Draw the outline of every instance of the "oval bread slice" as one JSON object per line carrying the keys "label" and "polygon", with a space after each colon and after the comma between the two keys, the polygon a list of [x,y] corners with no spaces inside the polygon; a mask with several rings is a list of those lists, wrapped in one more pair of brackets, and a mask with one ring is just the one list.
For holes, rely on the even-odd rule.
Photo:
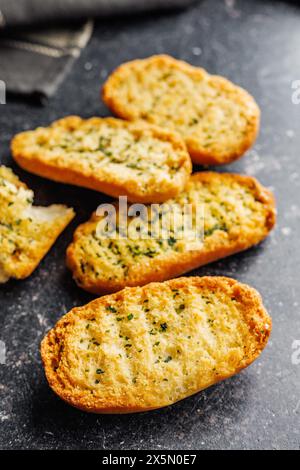
{"label": "oval bread slice", "polygon": [[254,99],[243,89],[222,77],[208,74],[204,69],[195,67],[185,62],[177,60],[167,55],[158,55],[145,59],[131,61],[120,66],[110,75],[103,88],[103,98],[105,102],[116,115],[129,120],[142,119],[149,123],[174,130],[181,134],[185,140],[192,159],[195,163],[211,165],[226,164],[242,156],[255,140],[259,129],[260,111]]}
{"label": "oval bread slice", "polygon": [[[146,239],[138,239],[132,235],[127,238],[106,238],[98,235],[98,225],[103,219],[95,213],[89,221],[79,226],[75,232],[73,242],[67,249],[67,263],[77,284],[87,290],[97,294],[117,291],[127,286],[143,285],[155,281],[161,281],[175,277],[203,265],[246,249],[262,241],[269,233],[275,222],[275,205],[272,193],[261,185],[255,178],[233,174],[210,172],[200,172],[192,175],[186,188],[178,197],[166,202],[167,212],[171,212],[169,208],[177,205],[183,214],[185,203],[193,207],[193,230],[200,217],[204,216],[204,222],[200,225],[203,242],[194,246],[190,246],[189,232],[180,232],[181,218],[173,231],[161,232],[160,236]],[[117,223],[117,233],[121,231]],[[153,216],[149,211],[149,220]],[[148,225],[145,221],[146,231]],[[161,205],[162,211],[165,205]]]}
{"label": "oval bread slice", "polygon": [[12,171],[9,167],[0,166],[0,283],[3,283],[12,278],[22,279],[29,276],[34,270],[60,234],[74,217],[74,210],[63,205],[52,205],[48,207],[40,207],[32,205],[33,197],[33,192],[27,188]]}
{"label": "oval bread slice", "polygon": [[125,289],[115,294],[102,297],[82,307],[75,308],[65,315],[47,335],[42,342],[41,353],[48,381],[55,393],[68,403],[83,410],[98,413],[126,413],[149,410],[169,405],[193,394],[235,374],[253,362],[260,354],[266,345],[271,331],[271,320],[263,306],[260,295],[252,288],[229,278],[221,277],[191,277],[173,280],[162,283],[152,283],[142,287]]}
{"label": "oval bread slice", "polygon": [[55,122],[49,127],[24,132],[17,135],[13,140],[11,145],[13,157],[22,168],[38,175],[61,182],[82,186],[102,192],[112,196],[126,195],[129,200],[139,202],[160,202],[176,195],[184,188],[191,172],[191,161],[182,138],[171,132],[141,123],[137,124],[111,118],[92,118],[85,120],[75,116],[70,116]]}

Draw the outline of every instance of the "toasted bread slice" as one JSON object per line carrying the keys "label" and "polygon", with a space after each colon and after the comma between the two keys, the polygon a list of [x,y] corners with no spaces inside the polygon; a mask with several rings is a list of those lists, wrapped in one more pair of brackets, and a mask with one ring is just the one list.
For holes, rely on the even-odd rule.
{"label": "toasted bread slice", "polygon": [[127,288],[115,294],[102,297],[80,308],[75,308],[65,315],[47,335],[42,342],[41,352],[47,378],[54,392],[71,405],[86,411],[98,413],[126,413],[150,410],[172,404],[235,374],[252,363],[260,354],[266,345],[271,331],[271,319],[264,308],[259,293],[252,288],[229,278],[221,277],[192,277],[173,280],[162,283],[152,283],[143,287]]}
{"label": "toasted bread slice", "polygon": [[[89,221],[79,226],[75,232],[73,242],[67,249],[67,263],[78,285],[87,290],[97,294],[117,291],[127,286],[136,286],[155,281],[162,281],[180,275],[197,267],[246,249],[258,243],[266,237],[275,223],[275,206],[273,195],[254,178],[241,175],[211,172],[201,172],[193,174],[184,192],[161,207],[167,207],[167,212],[171,212],[175,204],[184,213],[185,204],[191,204],[193,215],[192,231],[197,237],[196,225],[200,206],[200,215],[204,217],[203,229],[200,233],[203,243],[189,244],[193,239],[189,232],[181,232],[182,219],[178,219],[178,225],[168,232],[154,232],[154,237],[136,239],[136,233],[126,238],[104,238],[98,231],[99,223],[104,219],[95,213]],[[147,219],[142,226],[137,226],[142,234],[149,227]],[[120,232],[117,218],[117,234]],[[152,215],[149,207],[149,221]],[[161,225],[164,218],[159,218]]]}
{"label": "toasted bread slice", "polygon": [[20,133],[12,141],[12,153],[14,158],[22,168],[36,174],[58,181],[86,187],[114,196],[125,195],[129,200],[137,202],[160,202],[176,195],[184,188],[191,172],[191,161],[183,140],[171,131],[156,128],[143,123],[137,124],[111,118],[92,118],[85,120],[75,116],[70,116],[55,122],[49,127]]}
{"label": "toasted bread slice", "polygon": [[195,67],[166,55],[160,55],[141,60],[135,60],[124,64],[117,68],[108,79],[103,88],[103,98],[105,102],[116,115],[129,120],[143,119],[149,123],[174,130],[180,133],[185,140],[192,159],[195,163],[211,165],[226,164],[242,156],[255,140],[259,129],[260,111],[254,99],[243,89],[222,77],[208,74],[204,69]]}
{"label": "toasted bread slice", "polygon": [[52,205],[48,207],[32,206],[33,192],[27,188],[11,170],[4,166],[0,166],[0,283],[5,283],[10,277],[20,279],[28,277],[34,270],[53,244],[59,235],[73,218],[74,214],[74,210],[62,205]]}

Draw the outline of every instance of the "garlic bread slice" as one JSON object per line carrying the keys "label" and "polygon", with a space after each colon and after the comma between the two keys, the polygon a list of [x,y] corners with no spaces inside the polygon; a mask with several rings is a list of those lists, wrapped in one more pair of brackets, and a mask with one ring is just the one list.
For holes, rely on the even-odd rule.
{"label": "garlic bread slice", "polygon": [[260,110],[254,99],[248,92],[222,77],[208,74],[205,70],[194,66],[166,55],[157,55],[145,59],[131,61],[120,66],[113,72],[104,85],[102,94],[105,102],[115,114],[125,119],[133,120],[141,119],[149,123],[173,130],[181,134],[186,143],[193,162],[201,164],[213,165],[226,164],[242,156],[254,142],[258,133],[260,117]]}
{"label": "garlic bread slice", "polygon": [[33,192],[13,173],[11,169],[4,166],[0,166],[0,283],[4,283],[11,278],[22,279],[28,277],[34,270],[53,244],[57,238],[73,218],[75,214],[73,210],[63,205],[53,205],[46,207],[33,206]]}
{"label": "garlic bread slice", "polygon": [[38,175],[61,182],[82,186],[102,192],[112,196],[125,195],[130,201],[141,202],[160,202],[176,195],[183,189],[188,180],[191,170],[191,162],[183,140],[173,132],[151,126],[144,123],[132,123],[112,118],[100,118],[96,117],[85,120],[75,116],[69,116],[53,123],[51,126],[21,133],[14,138],[11,146],[13,157],[22,168]]}
{"label": "garlic bread slice", "polygon": [[152,283],[143,287],[127,288],[117,293],[97,299],[82,307],[75,308],[62,317],[42,341],[41,350],[42,359],[49,384],[57,395],[68,403],[83,410],[96,413],[128,413],[149,410],[166,406],[183,399],[235,374],[252,363],[260,354],[266,345],[271,331],[271,320],[262,303],[260,295],[253,288],[229,278],[221,277],[189,277],[158,283]]}
{"label": "garlic bread slice", "polygon": [[[187,203],[193,207],[193,220],[192,231],[198,220],[197,208],[202,209],[203,221],[202,242],[191,249],[188,232],[180,232],[180,227],[175,226],[174,230],[166,234],[161,231],[159,236],[138,239],[132,235],[124,238],[107,238],[98,235],[98,225],[103,219],[94,213],[89,221],[79,226],[75,232],[73,241],[67,250],[67,264],[73,273],[73,277],[80,287],[97,294],[117,291],[127,286],[143,285],[155,281],[163,281],[182,274],[203,265],[246,249],[262,241],[268,234],[274,225],[276,216],[274,199],[272,193],[261,185],[255,178],[233,174],[210,172],[200,172],[192,175],[186,189],[174,199],[167,201],[166,206],[182,208],[182,214]],[[118,216],[117,219],[117,233],[119,233]],[[147,219],[144,227],[147,231],[148,224]],[[153,216],[149,211],[149,221]]]}

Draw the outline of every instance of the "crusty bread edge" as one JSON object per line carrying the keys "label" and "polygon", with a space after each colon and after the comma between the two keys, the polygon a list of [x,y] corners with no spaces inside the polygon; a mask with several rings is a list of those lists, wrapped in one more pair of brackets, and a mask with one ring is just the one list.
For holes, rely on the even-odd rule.
{"label": "crusty bread edge", "polygon": [[[217,178],[232,178],[242,184],[252,187],[257,193],[257,199],[261,201],[267,209],[266,226],[265,233],[258,239],[249,239],[245,238],[229,247],[220,246],[218,250],[207,252],[201,250],[198,252],[189,252],[174,258],[170,264],[163,260],[153,259],[149,261],[149,268],[146,273],[141,273],[141,269],[138,270],[137,277],[131,280],[115,281],[111,281],[98,279],[96,283],[92,283],[86,282],[79,274],[73,242],[68,246],[67,251],[66,261],[68,268],[73,272],[73,277],[79,286],[85,290],[94,294],[103,294],[115,292],[124,288],[147,284],[153,282],[164,281],[184,274],[192,270],[212,262],[245,250],[259,243],[267,236],[274,226],[276,221],[276,209],[274,196],[270,191],[259,183],[256,178],[232,173],[200,172],[192,174],[191,179],[202,181],[208,181]],[[75,230],[74,239],[80,238],[82,224]]]}
{"label": "crusty bread edge", "polygon": [[[70,168],[60,167],[52,163],[47,163],[42,160],[39,155],[34,157],[29,153],[25,153],[22,143],[23,135],[26,135],[26,131],[18,134],[12,139],[11,146],[12,156],[21,168],[32,173],[58,182],[84,187],[104,193],[114,197],[123,196],[127,196],[128,200],[132,202],[143,203],[160,203],[176,196],[184,188],[187,183],[192,170],[192,164],[184,142],[178,134],[143,122],[139,122],[138,126],[152,131],[154,136],[168,140],[173,146],[175,150],[186,151],[186,158],[179,171],[181,178],[181,184],[177,184],[167,190],[161,187],[156,191],[151,194],[144,194],[136,190],[135,184],[127,184],[127,188],[116,183],[103,181],[91,174],[86,175],[76,169]],[[53,122],[51,126],[63,125],[64,122],[81,119],[76,116],[69,116]],[[118,120],[114,118],[92,118],[106,121],[116,125]]]}
{"label": "crusty bread edge", "polygon": [[[237,374],[254,362],[266,346],[272,330],[272,321],[263,305],[261,296],[255,289],[232,278],[215,276],[179,278],[166,281],[173,288],[179,289],[187,283],[192,283],[200,288],[211,288],[215,289],[220,288],[225,291],[227,287],[231,287],[234,291],[234,295],[245,303],[245,318],[249,326],[250,330],[257,340],[257,347],[252,356],[239,367],[233,374],[224,376],[218,376],[218,379],[207,385],[207,388],[217,383]],[[105,403],[105,399],[98,400],[101,406],[97,406],[94,399],[86,399],[85,392],[74,394],[67,391],[63,385],[57,378],[52,366],[53,356],[51,343],[55,337],[55,333],[57,329],[63,329],[70,321],[74,321],[79,314],[88,306],[97,305],[107,301],[107,297],[113,297],[122,298],[128,289],[125,289],[110,296],[105,296],[95,300],[83,307],[73,309],[59,320],[53,329],[48,332],[41,343],[41,356],[47,380],[53,391],[63,400],[70,405],[83,411],[99,414],[124,414],[149,411],[172,405],[176,402],[161,406],[149,407],[143,407],[136,404],[128,404],[125,409],[124,405],[117,406],[110,403]],[[254,311],[261,317],[261,323],[254,325],[252,315],[247,315],[248,310]],[[196,394],[204,389],[204,387],[177,401],[177,402]],[[153,283],[146,286],[148,288],[160,283]],[[130,288],[133,292],[139,288]],[[261,327],[262,323],[264,327],[262,332]]]}
{"label": "crusty bread edge", "polygon": [[145,59],[137,59],[122,64],[115,69],[107,79],[102,88],[101,95],[102,99],[112,112],[117,116],[127,120],[133,121],[138,118],[129,112],[124,106],[115,101],[112,91],[117,75],[130,64],[133,66],[146,60],[151,60],[164,61],[176,66],[184,72],[192,74],[210,75],[213,79],[217,79],[219,84],[223,88],[234,87],[237,92],[247,100],[253,109],[253,113],[248,123],[247,130],[245,134],[245,139],[239,149],[233,152],[222,155],[215,154],[208,149],[202,146],[193,139],[186,139],[185,141],[191,158],[194,163],[204,165],[221,165],[228,164],[242,157],[247,150],[252,147],[258,135],[260,124],[260,110],[254,98],[243,88],[235,84],[222,76],[209,74],[202,68],[194,66],[184,61],[176,59],[167,55],[162,54],[160,55],[155,55]]}

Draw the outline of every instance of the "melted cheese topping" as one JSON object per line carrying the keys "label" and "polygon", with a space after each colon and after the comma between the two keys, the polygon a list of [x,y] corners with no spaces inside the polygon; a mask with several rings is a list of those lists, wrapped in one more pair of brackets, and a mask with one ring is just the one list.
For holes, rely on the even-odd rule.
{"label": "melted cheese topping", "polygon": [[[111,404],[123,402],[123,406],[128,403],[140,400],[142,405],[161,406],[174,402],[210,385],[223,378],[231,375],[255,358],[259,338],[252,334],[249,324],[250,320],[244,312],[244,306],[233,292],[215,288],[200,288],[192,282],[176,288],[168,284],[151,284],[142,289],[126,290],[120,300],[117,296],[109,296],[88,305],[85,313],[79,313],[64,331],[64,336],[56,341],[60,356],[53,364],[57,376],[62,378],[62,383],[76,384],[76,389],[88,391],[95,397],[106,397]],[[251,313],[253,326],[263,336],[270,326],[262,317],[258,305]]]}

